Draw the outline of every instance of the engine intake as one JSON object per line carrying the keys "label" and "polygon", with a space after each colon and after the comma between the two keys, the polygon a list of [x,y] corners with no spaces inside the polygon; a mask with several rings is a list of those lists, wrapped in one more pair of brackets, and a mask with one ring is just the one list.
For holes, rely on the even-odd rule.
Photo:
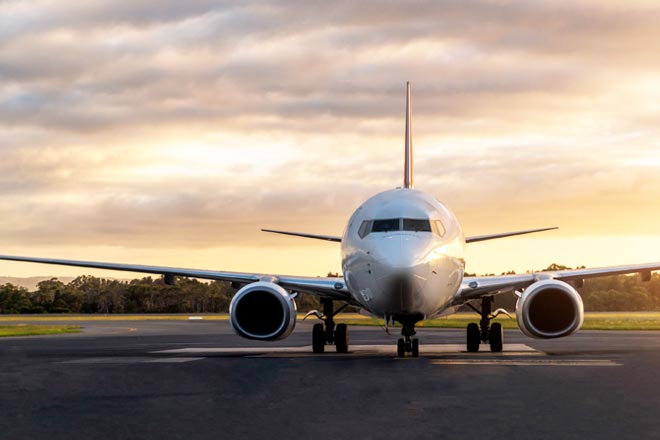
{"label": "engine intake", "polygon": [[240,289],[233,297],[229,308],[230,323],[234,332],[240,336],[250,339],[265,340],[274,340],[286,338],[294,330],[296,319],[296,305],[293,297],[280,286],[270,282],[256,282],[247,285]]}
{"label": "engine intake", "polygon": [[570,335],[581,327],[584,319],[584,309],[582,300],[578,292],[570,285],[562,281],[554,280],[542,280],[534,283],[523,292],[516,305],[516,317],[521,331],[528,336],[539,338],[556,338]]}

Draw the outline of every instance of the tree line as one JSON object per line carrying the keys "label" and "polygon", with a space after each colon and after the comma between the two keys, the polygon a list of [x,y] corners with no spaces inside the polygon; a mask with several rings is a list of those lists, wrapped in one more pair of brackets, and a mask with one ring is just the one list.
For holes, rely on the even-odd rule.
{"label": "tree line", "polygon": [[[34,291],[8,283],[0,286],[0,314],[33,314],[52,313],[99,314],[140,313],[222,313],[228,311],[231,299],[237,290],[228,282],[221,281],[205,282],[189,278],[177,278],[175,285],[167,285],[161,277],[146,277],[129,281],[111,280],[86,275],[78,277],[66,284],[56,278],[39,282]],[[300,310],[309,310],[319,308],[317,299],[309,295],[302,295],[295,298]]]}
{"label": "tree line", "polygon": [[[642,281],[640,274],[622,275],[585,279],[582,287],[577,288],[583,300],[585,311],[660,311],[660,274],[654,273],[649,281]],[[517,300],[517,296],[513,294],[503,294],[495,296],[494,307],[501,308],[511,311],[515,310],[515,304]],[[552,264],[539,272],[566,270],[571,270],[571,267],[556,264]],[[500,275],[515,274],[514,270]],[[576,269],[584,269],[583,265]],[[466,276],[473,275],[466,272]]]}
{"label": "tree line", "polygon": [[[33,291],[10,284],[0,285],[0,314],[75,313],[79,314],[148,313],[223,313],[228,311],[231,299],[236,291],[229,282],[220,281],[206,282],[188,278],[177,278],[175,285],[167,285],[161,277],[146,277],[129,281],[111,280],[86,275],[78,277],[66,284],[56,278],[41,281]],[[650,281],[643,282],[638,275],[624,275],[587,279],[579,290],[587,311],[660,311],[660,274],[653,274]],[[318,298],[311,295],[299,295],[296,300],[300,312],[320,308]],[[504,294],[495,297],[495,306],[511,310],[515,309],[516,296]],[[561,270],[570,268],[552,264],[544,270]]]}

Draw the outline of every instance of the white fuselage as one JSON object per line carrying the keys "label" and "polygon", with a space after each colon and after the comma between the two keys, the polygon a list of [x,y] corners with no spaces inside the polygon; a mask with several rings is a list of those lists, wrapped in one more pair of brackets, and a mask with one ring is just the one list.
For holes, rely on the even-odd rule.
{"label": "white fuselage", "polygon": [[464,254],[465,240],[462,229],[453,213],[433,197],[418,190],[404,188],[386,191],[373,196],[361,205],[350,218],[341,240],[342,268],[347,287],[354,299],[373,315],[384,317],[418,316],[423,319],[441,313],[459,290],[465,269]]}

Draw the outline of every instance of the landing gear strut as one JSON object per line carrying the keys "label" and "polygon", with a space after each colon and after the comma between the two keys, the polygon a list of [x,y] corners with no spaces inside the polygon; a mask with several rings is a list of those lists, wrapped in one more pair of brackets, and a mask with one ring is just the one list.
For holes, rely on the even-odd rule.
{"label": "landing gear strut", "polygon": [[343,310],[347,305],[345,305],[335,312],[333,305],[333,300],[322,298],[321,301],[323,308],[323,315],[316,315],[325,322],[323,324],[318,323],[313,326],[312,339],[313,353],[323,353],[325,349],[325,345],[332,345],[334,344],[338,353],[348,353],[349,339],[348,329],[346,324],[339,324],[335,325],[334,316]]}
{"label": "landing gear strut", "polygon": [[404,320],[402,328],[402,335],[403,337],[398,340],[397,347],[397,357],[405,357],[408,352],[413,357],[419,357],[419,338],[414,337],[416,333],[414,327],[416,321]]}
{"label": "landing gear strut", "polygon": [[490,321],[500,313],[500,309],[493,314],[492,309],[493,297],[484,297],[481,301],[481,311],[469,303],[466,304],[482,316],[478,326],[475,322],[467,325],[467,352],[478,352],[481,341],[484,343],[489,342],[491,352],[502,352],[504,336],[502,327],[500,323],[495,323],[491,325]]}

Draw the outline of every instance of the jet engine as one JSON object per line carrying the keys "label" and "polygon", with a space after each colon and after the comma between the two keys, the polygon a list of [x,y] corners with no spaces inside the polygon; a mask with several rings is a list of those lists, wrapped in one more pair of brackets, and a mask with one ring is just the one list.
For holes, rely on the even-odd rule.
{"label": "jet engine", "polygon": [[229,310],[231,327],[237,335],[250,339],[265,340],[276,340],[288,337],[295,327],[296,315],[296,305],[293,297],[279,285],[269,282],[254,282],[243,287],[233,296]]}
{"label": "jet engine", "polygon": [[584,311],[582,299],[576,290],[570,285],[561,281],[549,279],[536,282],[531,285],[522,293],[516,305],[516,317],[521,331],[528,336],[538,338],[556,338],[570,335],[581,327],[584,319]]}

